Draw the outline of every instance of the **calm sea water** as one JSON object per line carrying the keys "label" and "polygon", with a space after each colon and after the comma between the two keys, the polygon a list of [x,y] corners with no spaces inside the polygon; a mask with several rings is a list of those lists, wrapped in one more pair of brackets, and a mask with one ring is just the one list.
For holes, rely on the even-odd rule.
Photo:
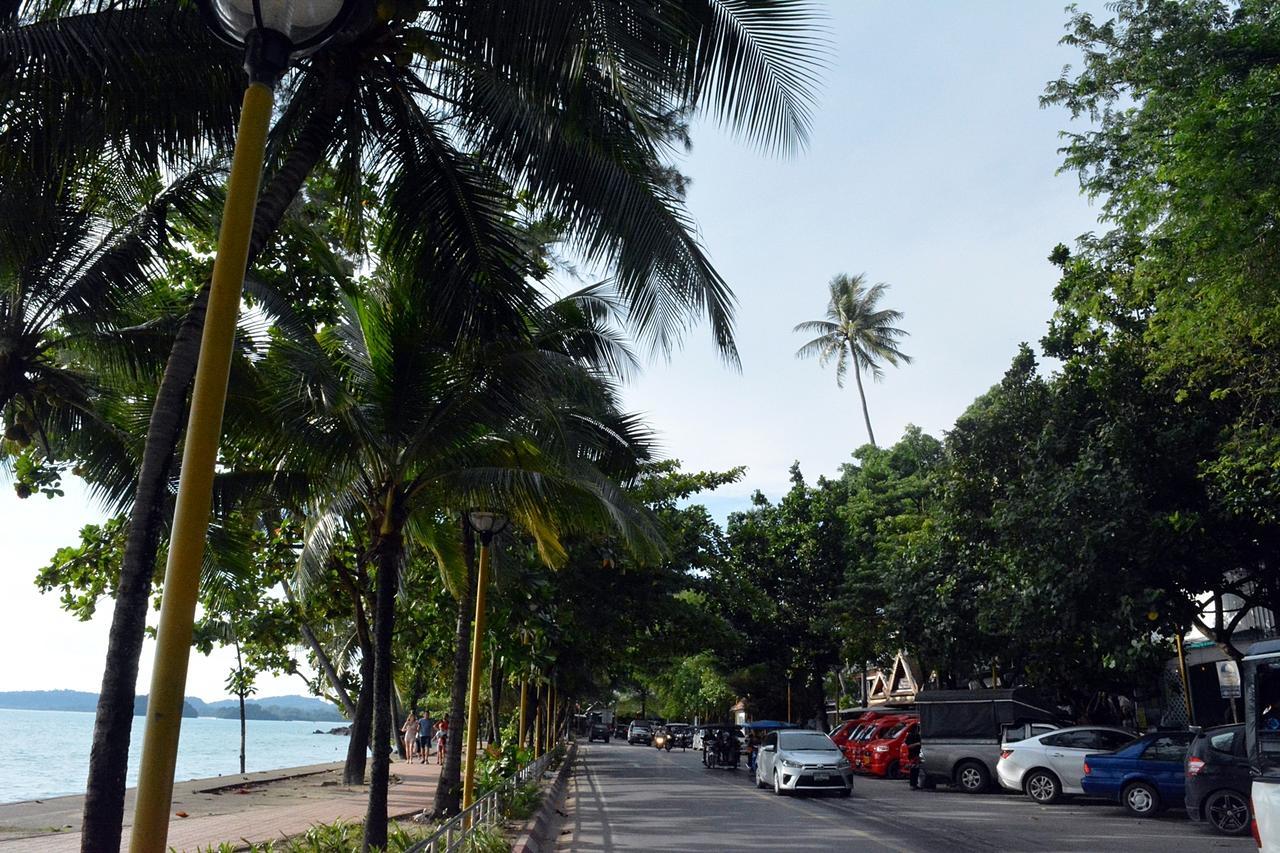
{"label": "calm sea water", "polygon": [[[0,709],[0,803],[84,793],[94,718],[89,712],[35,711]],[[248,720],[247,725],[246,768],[249,772],[345,760],[348,737],[313,733],[317,729],[325,731],[343,724],[333,722]],[[183,719],[175,779],[184,780],[239,773],[239,719],[200,718]],[[130,746],[130,757],[127,784],[135,787],[145,718],[135,716]]]}

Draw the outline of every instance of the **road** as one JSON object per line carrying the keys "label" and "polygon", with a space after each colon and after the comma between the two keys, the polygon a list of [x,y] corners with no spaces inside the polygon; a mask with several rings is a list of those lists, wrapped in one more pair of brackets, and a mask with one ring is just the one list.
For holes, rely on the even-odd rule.
{"label": "road", "polygon": [[783,797],[755,788],[745,767],[735,771],[705,769],[695,751],[667,753],[615,740],[608,744],[580,744],[557,850],[567,853],[599,853],[611,851],[947,851],[1140,851],[1194,853],[1201,851],[1255,851],[1251,838],[1220,838],[1175,810],[1150,820],[1130,818],[1118,807],[1105,802],[1073,800],[1056,806],[1039,806],[1021,796],[998,794],[972,796],[946,790],[912,791],[905,781],[857,778],[851,799],[807,795]]}

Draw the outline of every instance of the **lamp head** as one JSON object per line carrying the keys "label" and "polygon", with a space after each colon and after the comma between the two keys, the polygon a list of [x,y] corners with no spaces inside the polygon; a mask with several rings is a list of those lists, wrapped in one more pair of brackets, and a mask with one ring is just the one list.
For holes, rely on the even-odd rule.
{"label": "lamp head", "polygon": [[492,538],[506,528],[509,522],[508,518],[502,513],[484,510],[473,510],[468,513],[468,520],[471,526],[481,537],[482,542],[486,545],[490,542]]}
{"label": "lamp head", "polygon": [[246,50],[246,67],[253,81],[273,84],[293,57],[308,54],[320,48],[346,23],[359,0],[197,0],[209,27],[220,40]]}

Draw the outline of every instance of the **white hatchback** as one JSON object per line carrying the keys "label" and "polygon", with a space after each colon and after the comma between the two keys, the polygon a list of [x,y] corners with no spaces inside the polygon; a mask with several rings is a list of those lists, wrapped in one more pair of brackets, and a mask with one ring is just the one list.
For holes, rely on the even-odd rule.
{"label": "white hatchback", "polygon": [[1119,728],[1092,726],[1076,726],[1037,735],[1021,740],[1004,742],[997,768],[997,776],[1001,785],[1007,789],[1024,792],[1033,800],[1042,804],[1054,803],[1063,794],[1082,794],[1083,759],[1090,753],[1111,752],[1134,739],[1136,734]]}
{"label": "white hatchback", "polygon": [[826,733],[810,730],[784,730],[768,733],[757,754],[755,777],[756,786],[762,788],[772,786],[775,794],[782,795],[800,790],[835,791],[845,797],[850,796],[852,785],[852,769],[841,751]]}

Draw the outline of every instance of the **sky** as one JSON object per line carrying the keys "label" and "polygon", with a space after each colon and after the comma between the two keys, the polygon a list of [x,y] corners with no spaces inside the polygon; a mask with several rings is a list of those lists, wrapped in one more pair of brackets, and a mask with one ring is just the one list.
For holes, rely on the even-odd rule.
{"label": "sky", "polygon": [[[1080,196],[1074,175],[1058,175],[1060,131],[1070,126],[1068,114],[1037,105],[1045,84],[1079,57],[1058,43],[1068,16],[1059,0],[857,0],[832,0],[828,5],[831,49],[807,150],[787,158],[766,155],[709,122],[694,126],[694,150],[678,164],[692,179],[687,202],[711,259],[737,295],[740,372],[724,367],[705,328],[695,329],[671,359],[658,358],[627,388],[623,399],[658,431],[662,453],[700,471],[748,466],[743,481],[702,499],[718,518],[745,505],[756,489],[775,499],[787,488],[789,467],[797,461],[808,479],[835,474],[867,437],[852,375],[845,389],[837,388],[832,370],[793,357],[805,338],[790,331],[796,323],[824,316],[828,280],[841,271],[890,284],[885,303],[904,312],[905,349],[914,361],[866,387],[873,428],[881,446],[895,442],[909,423],[940,437],[974,398],[999,380],[1022,341],[1038,342],[1051,312],[1055,270],[1046,259],[1054,245],[1098,228],[1096,209]],[[39,595],[31,579],[59,546],[76,543],[78,529],[103,517],[73,480],[64,498],[18,500],[7,483],[0,484],[0,689],[98,689],[112,602],[86,624],[61,611],[55,595]],[[193,654],[186,693],[210,700],[222,698],[231,655],[224,651],[207,658]],[[301,678],[260,678],[258,696],[303,692]],[[148,690],[154,645],[146,642],[138,691]],[[1080,7],[1105,16],[1101,2],[1082,2]]]}

